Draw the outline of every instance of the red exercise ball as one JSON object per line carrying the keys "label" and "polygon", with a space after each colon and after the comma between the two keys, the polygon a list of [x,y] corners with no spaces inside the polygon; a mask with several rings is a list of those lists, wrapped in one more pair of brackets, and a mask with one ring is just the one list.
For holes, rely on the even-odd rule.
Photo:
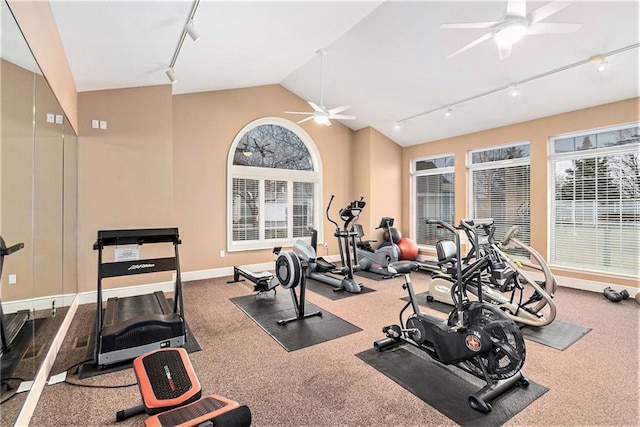
{"label": "red exercise ball", "polygon": [[417,243],[413,240],[407,237],[403,237],[396,243],[399,248],[400,252],[400,260],[415,260],[418,255],[418,247]]}

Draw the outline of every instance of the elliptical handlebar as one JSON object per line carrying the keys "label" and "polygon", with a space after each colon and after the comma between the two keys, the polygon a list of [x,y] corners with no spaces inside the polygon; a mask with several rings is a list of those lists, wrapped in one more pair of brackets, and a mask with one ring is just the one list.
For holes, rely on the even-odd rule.
{"label": "elliptical handlebar", "polygon": [[333,220],[331,218],[329,214],[330,207],[335,196],[332,194],[329,202],[327,206],[326,212],[326,216],[328,220],[329,221],[335,225],[336,229],[337,230],[341,229],[340,228],[338,224]]}
{"label": "elliptical handlebar", "polygon": [[[366,204],[362,195],[359,200],[355,200],[351,201],[348,205],[338,211],[340,218],[344,221],[344,225],[343,230],[346,231],[349,229],[349,226],[353,221],[357,219],[364,208]],[[331,222],[335,227],[337,232],[339,232],[341,228],[338,223],[331,218],[329,213],[332,202],[335,196],[332,194],[329,202],[327,206],[326,213],[327,220]]]}

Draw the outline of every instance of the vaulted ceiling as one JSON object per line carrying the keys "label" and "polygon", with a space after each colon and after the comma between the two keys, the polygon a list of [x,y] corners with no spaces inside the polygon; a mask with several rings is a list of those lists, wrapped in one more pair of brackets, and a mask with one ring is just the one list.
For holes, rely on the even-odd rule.
{"label": "vaulted ceiling", "polygon": [[[195,43],[187,36],[174,64],[177,81],[172,88],[175,94],[279,84],[304,99],[320,105],[321,91],[325,107],[352,106],[341,114],[355,115],[356,120],[341,120],[354,131],[370,125],[403,147],[639,96],[639,1],[569,1],[539,23],[581,24],[577,31],[567,33],[527,35],[513,46],[510,56],[500,60],[496,43],[490,38],[452,57],[448,56],[496,28],[444,29],[441,24],[498,21],[507,13],[508,1],[318,1],[208,1],[51,1],[51,6],[78,91],[168,84],[167,71],[191,12],[195,9],[193,22],[202,39]],[[549,1],[526,1],[527,14],[549,5]],[[607,69],[598,73],[598,62],[589,58],[601,55],[607,61]],[[322,83],[320,56],[315,52],[326,47]],[[510,96],[510,88],[517,84],[520,91],[517,97]],[[293,121],[305,116],[286,115]],[[311,120],[304,126],[319,126]]]}

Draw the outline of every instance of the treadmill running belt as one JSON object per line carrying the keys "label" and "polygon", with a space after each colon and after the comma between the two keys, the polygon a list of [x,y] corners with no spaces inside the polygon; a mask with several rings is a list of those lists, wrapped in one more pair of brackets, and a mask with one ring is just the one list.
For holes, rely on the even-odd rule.
{"label": "treadmill running belt", "polygon": [[127,320],[144,315],[151,314],[155,314],[160,315],[164,314],[162,309],[156,298],[155,294],[146,294],[142,295],[134,296],[124,298],[112,299],[108,300],[108,304],[114,303],[118,305],[115,311],[115,323],[121,323]]}

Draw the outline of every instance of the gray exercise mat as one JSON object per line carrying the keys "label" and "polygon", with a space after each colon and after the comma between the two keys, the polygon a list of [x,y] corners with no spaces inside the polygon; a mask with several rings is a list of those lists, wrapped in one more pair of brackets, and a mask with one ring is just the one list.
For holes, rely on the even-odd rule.
{"label": "gray exercise mat", "polygon": [[592,329],[556,319],[548,325],[541,327],[526,326],[521,329],[524,338],[559,350],[564,350],[588,333]]}
{"label": "gray exercise mat", "polygon": [[356,354],[356,356],[461,426],[499,426],[508,422],[511,418],[549,390],[545,387],[532,381],[527,388],[515,387],[495,399],[492,403],[493,410],[488,414],[483,414],[472,409],[468,404],[468,397],[486,385],[483,381],[457,368],[446,366],[434,361],[421,350],[406,344],[381,352],[371,349]]}
{"label": "gray exercise mat", "polygon": [[284,348],[290,352],[361,331],[362,329],[307,301],[305,305],[305,313],[310,313],[321,310],[322,315],[307,318],[291,322],[280,326],[277,321],[297,316],[289,291],[280,291],[275,294],[251,295],[231,298],[230,300]]}

